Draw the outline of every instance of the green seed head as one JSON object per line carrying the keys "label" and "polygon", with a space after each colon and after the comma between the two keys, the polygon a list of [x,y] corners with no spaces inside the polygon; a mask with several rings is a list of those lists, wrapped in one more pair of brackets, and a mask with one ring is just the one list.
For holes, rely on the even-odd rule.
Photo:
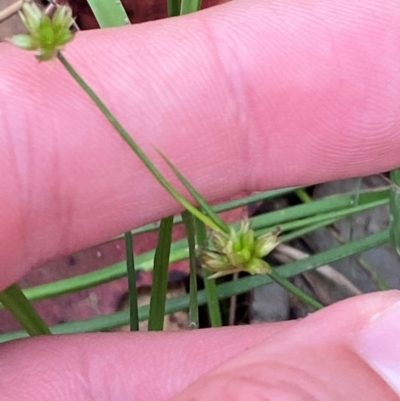
{"label": "green seed head", "polygon": [[36,57],[41,61],[49,60],[55,57],[60,49],[73,38],[73,34],[70,29],[74,22],[71,9],[65,5],[58,7],[52,17],[47,16],[35,3],[24,3],[20,12],[21,19],[28,31],[28,34],[15,35],[11,40],[15,45],[27,50],[36,50]]}
{"label": "green seed head", "polygon": [[270,267],[262,258],[272,251],[279,243],[278,237],[279,229],[256,238],[248,220],[245,220],[236,231],[231,227],[229,234],[221,232],[212,232],[211,239],[216,251],[204,251],[200,253],[201,262],[203,266],[218,274],[213,275],[217,277],[232,272],[244,271],[253,274],[269,273]]}

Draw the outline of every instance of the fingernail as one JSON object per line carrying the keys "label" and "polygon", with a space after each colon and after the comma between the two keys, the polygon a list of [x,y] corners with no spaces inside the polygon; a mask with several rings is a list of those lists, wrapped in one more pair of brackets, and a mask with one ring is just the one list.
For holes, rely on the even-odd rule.
{"label": "fingernail", "polygon": [[379,374],[379,375],[400,397],[400,302],[397,302],[382,312],[375,315],[361,332],[355,343],[355,350],[368,365]]}

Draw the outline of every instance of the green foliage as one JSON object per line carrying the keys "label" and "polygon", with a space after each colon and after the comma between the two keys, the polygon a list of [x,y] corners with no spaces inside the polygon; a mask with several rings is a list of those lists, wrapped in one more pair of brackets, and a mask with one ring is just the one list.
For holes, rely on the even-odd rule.
{"label": "green foliage", "polygon": [[150,308],[148,330],[162,330],[164,321],[165,306],[168,282],[168,274],[169,260],[171,245],[171,239],[173,223],[173,215],[162,219],[159,231],[159,236],[154,259],[153,280],[151,292]]}
{"label": "green foliage", "polygon": [[130,24],[128,16],[120,0],[87,0],[89,5],[95,16],[101,28],[105,28],[116,27]]}
{"label": "green foliage", "polygon": [[51,334],[50,330],[20,289],[18,285],[15,284],[0,292],[0,301],[11,313],[18,321],[28,334],[32,336],[36,336],[46,334]]}

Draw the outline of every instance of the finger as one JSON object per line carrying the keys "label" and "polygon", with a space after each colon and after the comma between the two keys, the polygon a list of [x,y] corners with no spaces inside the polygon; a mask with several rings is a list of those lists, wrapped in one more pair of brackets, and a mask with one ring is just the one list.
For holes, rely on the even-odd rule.
{"label": "finger", "polygon": [[0,367],[2,374],[0,381],[0,393],[4,401],[42,401],[58,399],[56,401],[82,400],[111,400],[160,401],[168,399],[209,370],[250,347],[280,332],[288,322],[270,325],[247,326],[214,330],[197,330],[169,333],[107,333],[64,336],[39,337],[0,345]]}
{"label": "finger", "polygon": [[[167,333],[112,333],[41,337],[7,343],[0,346],[0,363],[1,371],[0,388],[3,398],[8,401],[79,400],[108,399],[148,401],[168,399],[188,387],[176,400],[196,399],[200,401],[211,395],[220,397],[210,399],[249,400],[267,399],[282,400],[352,400],[375,401],[377,396],[385,396],[385,401],[397,400],[389,388],[352,350],[354,340],[373,317],[388,308],[400,299],[400,292],[393,291],[362,296],[336,304],[301,321],[218,329]],[[292,392],[289,398],[282,398],[278,391],[285,391]]]}
{"label": "finger", "polygon": [[[120,29],[81,33],[64,53],[72,63],[154,160],[159,160],[153,146],[165,152],[211,202],[241,192],[371,173],[389,169],[399,163],[400,54],[398,50],[400,9],[395,1],[324,0],[305,4],[290,0],[268,2],[259,0],[234,2],[185,17]],[[0,183],[0,254],[3,261],[0,288],[14,281],[30,268],[56,256],[94,244],[133,227],[179,210],[178,206],[152,178],[60,65],[37,64],[31,55],[3,44],[0,71],[1,102],[0,139],[2,179]]]}
{"label": "finger", "polygon": [[[193,400],[199,401],[213,399],[234,401],[241,400],[307,401],[311,400],[326,401],[374,401],[380,399],[398,401],[400,393],[399,380],[400,374],[398,366],[399,346],[394,344],[387,349],[387,340],[396,338],[400,334],[398,324],[399,312],[389,320],[386,320],[385,333],[381,329],[380,336],[372,336],[373,342],[364,343],[363,351],[370,353],[372,365],[375,361],[373,356],[378,349],[382,361],[386,356],[384,375],[379,369],[373,370],[355,351],[359,349],[360,333],[367,331],[377,316],[395,303],[398,311],[399,292],[394,292],[389,294],[377,294],[370,296],[362,296],[337,304],[311,316],[303,321],[289,327],[284,331],[230,360],[203,376],[174,399],[174,401]],[[390,357],[391,349],[396,349],[396,354]],[[385,376],[389,372],[390,380]]]}

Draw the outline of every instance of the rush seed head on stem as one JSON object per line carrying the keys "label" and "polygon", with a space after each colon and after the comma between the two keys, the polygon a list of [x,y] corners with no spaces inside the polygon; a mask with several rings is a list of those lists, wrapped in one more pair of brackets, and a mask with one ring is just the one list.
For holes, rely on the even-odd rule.
{"label": "rush seed head on stem", "polygon": [[215,273],[208,278],[215,278],[234,273],[243,271],[252,274],[263,274],[271,272],[271,267],[262,259],[268,254],[279,244],[279,229],[256,238],[248,220],[242,221],[239,230],[231,228],[229,234],[219,231],[213,231],[211,235],[211,241],[214,246],[215,250],[200,250],[199,255],[202,266]]}
{"label": "rush seed head on stem", "polygon": [[75,23],[72,15],[72,11],[69,6],[63,5],[56,9],[52,17],[48,15],[43,11],[33,2],[25,2],[22,7],[19,13],[21,20],[29,32],[26,34],[19,34],[12,37],[10,42],[21,48],[28,50],[35,50],[38,61],[45,61],[53,59],[61,48],[66,44],[73,39],[73,33],[70,27]]}

